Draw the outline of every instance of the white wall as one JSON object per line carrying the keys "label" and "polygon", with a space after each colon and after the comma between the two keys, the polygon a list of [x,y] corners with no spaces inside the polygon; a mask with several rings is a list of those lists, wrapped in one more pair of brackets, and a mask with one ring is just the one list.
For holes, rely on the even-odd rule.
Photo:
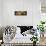
{"label": "white wall", "polygon": [[[8,25],[32,25],[36,26],[38,23],[40,19],[40,0],[3,0],[3,23],[2,24],[3,26]],[[14,15],[14,11],[16,11],[17,10],[19,11],[23,10],[21,11],[26,10],[27,12],[27,16],[16,16]]]}
{"label": "white wall", "polygon": [[2,0],[0,0],[0,27],[2,24],[3,17],[2,12]]}

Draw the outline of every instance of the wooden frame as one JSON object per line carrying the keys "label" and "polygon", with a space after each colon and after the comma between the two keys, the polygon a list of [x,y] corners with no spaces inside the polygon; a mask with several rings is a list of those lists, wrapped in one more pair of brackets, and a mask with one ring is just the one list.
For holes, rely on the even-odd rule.
{"label": "wooden frame", "polygon": [[27,11],[15,11],[14,15],[15,14],[17,16],[26,16],[27,15]]}

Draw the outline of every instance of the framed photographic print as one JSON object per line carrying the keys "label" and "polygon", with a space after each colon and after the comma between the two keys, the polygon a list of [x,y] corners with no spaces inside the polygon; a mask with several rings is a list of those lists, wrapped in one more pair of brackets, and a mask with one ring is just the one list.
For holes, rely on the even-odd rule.
{"label": "framed photographic print", "polygon": [[15,13],[15,16],[27,16],[27,11],[15,11],[14,15]]}

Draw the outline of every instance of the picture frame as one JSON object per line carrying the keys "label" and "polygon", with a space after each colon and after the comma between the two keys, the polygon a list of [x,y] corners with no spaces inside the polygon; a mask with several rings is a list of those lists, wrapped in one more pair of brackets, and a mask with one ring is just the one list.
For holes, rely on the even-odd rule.
{"label": "picture frame", "polygon": [[14,15],[15,13],[15,16],[27,16],[27,11],[15,11]]}

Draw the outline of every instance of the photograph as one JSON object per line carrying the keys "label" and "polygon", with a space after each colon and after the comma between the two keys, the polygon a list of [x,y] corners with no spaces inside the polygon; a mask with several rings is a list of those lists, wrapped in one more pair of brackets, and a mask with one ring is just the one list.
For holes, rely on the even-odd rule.
{"label": "photograph", "polygon": [[27,11],[15,11],[15,16],[27,16]]}

